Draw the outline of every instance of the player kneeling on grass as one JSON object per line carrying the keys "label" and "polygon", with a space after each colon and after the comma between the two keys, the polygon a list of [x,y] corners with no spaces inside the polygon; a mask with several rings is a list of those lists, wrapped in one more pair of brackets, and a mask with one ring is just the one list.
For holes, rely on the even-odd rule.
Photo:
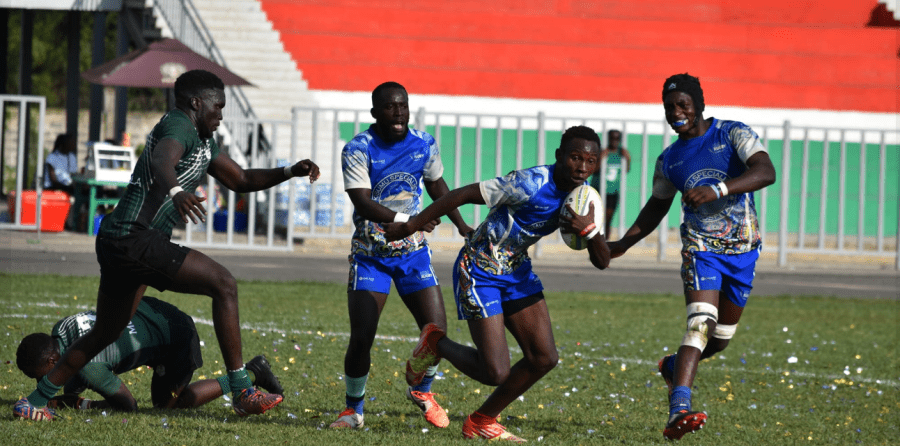
{"label": "player kneeling on grass", "polygon": [[704,100],[699,80],[687,74],[677,74],[665,80],[662,93],[666,119],[679,138],[659,155],[653,180],[653,192],[632,226],[619,241],[608,243],[613,257],[620,257],[633,245],[651,233],[667,214],[677,191],[682,193],[684,222],[681,226],[682,250],[682,274],[687,312],[687,329],[677,354],[664,357],[659,363],[659,369],[669,388],[670,411],[664,434],[667,439],[679,439],[687,433],[701,429],[708,418],[705,413],[692,411],[691,390],[699,361],[725,349],[734,333],[750,293],[761,246],[753,193],[775,182],[776,172],[766,151],[755,132],[741,122],[703,118]]}
{"label": "player kneeling on grass", "polygon": [[[454,288],[459,318],[467,321],[475,348],[462,345],[450,339],[434,323],[426,326],[407,366],[407,381],[413,386],[436,359],[445,358],[461,371],[481,383],[497,387],[482,405],[465,420],[462,430],[466,439],[479,437],[521,442],[525,440],[509,433],[496,419],[503,410],[557,365],[558,357],[541,281],[533,272],[527,249],[543,237],[552,234],[559,228],[572,233],[590,233],[594,223],[594,212],[603,212],[591,206],[588,215],[577,215],[569,206],[570,217],[561,216],[561,209],[569,192],[581,185],[597,170],[600,158],[599,137],[591,128],[580,126],[566,130],[556,152],[556,163],[513,172],[505,176],[469,185],[449,192],[406,223],[386,224],[388,240],[402,239],[425,225],[465,204],[486,204],[492,209],[476,230],[468,235],[454,267]],[[591,237],[588,246],[590,261],[599,270],[609,265],[610,255],[603,234]],[[511,367],[504,327],[512,333],[525,356]]]}
{"label": "player kneeling on grass", "polygon": [[[71,407],[79,409],[111,408],[116,410],[133,411],[138,408],[130,389],[115,375],[144,366],[152,367],[151,400],[155,408],[188,408],[201,406],[231,390],[228,376],[189,383],[194,371],[203,365],[199,340],[192,318],[172,305],[146,295],[141,301],[134,316],[120,337],[96,356],[64,385],[64,395],[53,397],[42,412],[36,410],[35,415],[53,414],[52,408]],[[54,366],[73,341],[91,329],[96,321],[96,314],[92,311],[85,311],[62,319],[55,324],[50,334],[34,333],[24,337],[17,350],[17,366],[27,377],[39,380]],[[274,394],[283,395],[283,389],[264,356],[257,356],[245,365],[255,384]],[[92,401],[78,396],[87,388],[104,397],[103,401]]]}

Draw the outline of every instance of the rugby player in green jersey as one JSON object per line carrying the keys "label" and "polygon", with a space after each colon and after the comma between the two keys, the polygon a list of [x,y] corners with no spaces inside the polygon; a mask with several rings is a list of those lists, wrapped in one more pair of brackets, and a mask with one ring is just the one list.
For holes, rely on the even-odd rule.
{"label": "rugby player in green jersey", "polygon": [[35,420],[51,420],[54,414],[45,406],[66,382],[107,346],[115,341],[132,318],[147,287],[189,294],[205,295],[211,298],[214,327],[227,370],[234,411],[239,415],[260,414],[278,405],[284,397],[257,390],[249,378],[242,356],[236,280],[226,268],[198,251],[170,242],[172,229],[178,221],[205,221],[204,199],[194,194],[196,188],[209,174],[230,190],[241,193],[265,190],[294,177],[308,176],[311,182],[319,178],[319,167],[308,159],[284,168],[260,169],[243,169],[218,147],[212,135],[221,122],[226,100],[222,81],[214,74],[201,70],[191,70],[179,76],[174,85],[176,108],[165,114],[148,136],[145,148],[137,162],[129,184],[114,211],[103,219],[96,240],[96,251],[101,270],[94,327],[71,345],[48,373],[39,380],[36,390],[14,404],[13,416]]}
{"label": "rugby player in green jersey", "polygon": [[[96,356],[64,385],[64,394],[51,399],[47,405],[52,408],[67,407],[82,409],[110,408],[125,411],[137,410],[137,402],[129,389],[117,375],[146,365],[152,370],[151,393],[152,405],[157,408],[188,408],[201,406],[229,392],[230,385],[228,376],[191,382],[192,373],[202,365],[200,341],[192,318],[173,305],[145,295],[140,302],[134,316],[120,337]],[[93,328],[96,320],[96,312],[86,311],[62,319],[55,324],[50,334],[34,333],[27,336],[20,342],[16,355],[16,365],[27,377],[39,380],[50,370],[75,340]],[[254,383],[272,393],[282,395],[284,391],[265,357],[260,355],[248,362],[245,367],[252,373]],[[79,396],[86,389],[94,391],[105,399],[93,401]]]}

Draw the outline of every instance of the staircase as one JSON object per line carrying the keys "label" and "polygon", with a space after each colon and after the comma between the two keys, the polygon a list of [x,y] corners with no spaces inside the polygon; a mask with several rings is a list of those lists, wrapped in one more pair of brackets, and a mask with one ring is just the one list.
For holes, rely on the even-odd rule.
{"label": "staircase", "polygon": [[[285,160],[290,159],[291,107],[313,107],[317,106],[300,71],[281,43],[278,32],[274,30],[257,0],[192,0],[194,6],[212,38],[225,60],[224,65],[253,84],[242,88],[256,118],[263,123],[263,135],[273,146],[276,159]],[[318,150],[313,156],[311,113],[303,113],[297,123],[299,135],[294,162],[306,158],[312,158],[323,170],[323,180],[331,176],[334,158],[331,145],[331,123],[320,118],[317,130]],[[233,134],[241,146],[245,147],[251,135],[248,130]]]}

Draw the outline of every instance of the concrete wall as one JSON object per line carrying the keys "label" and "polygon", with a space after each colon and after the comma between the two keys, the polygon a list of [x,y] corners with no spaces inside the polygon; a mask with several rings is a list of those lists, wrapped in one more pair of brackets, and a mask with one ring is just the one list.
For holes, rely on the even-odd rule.
{"label": "concrete wall", "polygon": [[[147,135],[162,116],[163,112],[129,112],[125,129],[130,133],[132,146],[137,147],[145,143]],[[4,166],[15,166],[17,162],[19,114],[17,108],[8,108],[5,117],[6,121],[4,139]],[[66,131],[66,117],[64,109],[47,109],[44,133],[44,155],[51,151],[57,135]],[[87,152],[89,113],[87,109],[79,110],[78,150],[79,166],[83,167]],[[101,127],[101,134],[103,139],[113,138],[113,117],[105,114]],[[32,125],[37,126],[39,122],[35,121]]]}

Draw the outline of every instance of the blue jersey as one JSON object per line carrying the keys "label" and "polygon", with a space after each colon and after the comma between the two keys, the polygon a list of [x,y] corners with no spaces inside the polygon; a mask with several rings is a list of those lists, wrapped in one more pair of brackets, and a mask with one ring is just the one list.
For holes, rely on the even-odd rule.
{"label": "blue jersey", "polygon": [[[415,215],[421,211],[424,181],[435,181],[441,178],[443,170],[439,149],[434,138],[426,132],[410,129],[404,140],[394,143],[385,142],[374,132],[374,125],[367,130],[357,135],[342,149],[342,166],[345,190],[356,189],[370,189],[372,200],[396,212]],[[416,251],[427,246],[424,234],[420,231],[404,239],[393,242],[386,242],[382,225],[367,220],[354,211],[353,218],[355,229],[352,240],[351,253],[385,257],[393,257]]]}
{"label": "blue jersey", "polygon": [[544,236],[551,234],[559,228],[559,214],[568,192],[558,189],[553,177],[555,165],[545,165],[512,172],[505,176],[485,181],[480,183],[481,192],[486,204],[491,210],[485,219],[471,235],[464,249],[480,268],[495,275],[508,275],[530,259],[526,250]]}
{"label": "blue jersey", "polygon": [[[747,170],[746,161],[755,153],[766,152],[757,134],[747,125],[736,121],[721,121],[713,118],[713,122],[704,135],[686,140],[680,139],[665,149],[658,159],[653,180],[653,197],[666,199],[674,197],[677,191],[683,192],[692,188],[716,184],[741,175]],[[732,254],[749,252],[760,245],[759,229],[753,194],[743,193],[724,197],[696,208],[684,205],[684,223],[680,226],[684,251],[708,251],[723,254]]]}

